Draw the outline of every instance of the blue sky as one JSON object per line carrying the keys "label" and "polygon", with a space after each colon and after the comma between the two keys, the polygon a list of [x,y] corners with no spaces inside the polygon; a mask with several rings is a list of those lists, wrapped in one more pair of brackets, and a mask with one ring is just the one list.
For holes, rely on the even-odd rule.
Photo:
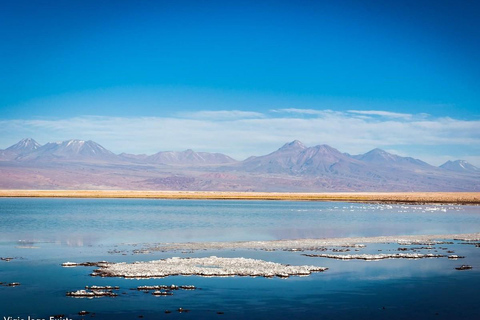
{"label": "blue sky", "polygon": [[[227,153],[238,158],[272,151],[287,141],[299,139],[310,145],[327,143],[345,152],[361,153],[377,146],[404,155],[415,156],[436,164],[448,159],[465,158],[480,166],[480,2],[476,1],[87,1],[19,1],[0,2],[0,148],[4,148],[23,137],[30,136],[42,143],[73,138],[96,140],[114,152],[153,153],[162,150],[200,149]],[[131,126],[127,136],[124,128],[127,123]]]}

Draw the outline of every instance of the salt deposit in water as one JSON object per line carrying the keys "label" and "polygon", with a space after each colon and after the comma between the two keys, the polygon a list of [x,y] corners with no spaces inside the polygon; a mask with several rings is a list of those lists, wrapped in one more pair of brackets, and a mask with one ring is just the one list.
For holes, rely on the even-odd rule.
{"label": "salt deposit in water", "polygon": [[309,275],[313,272],[321,272],[328,269],[324,267],[312,266],[294,266],[254,259],[240,258],[224,258],[213,256],[202,258],[182,258],[176,257],[165,259],[145,262],[123,263],[113,263],[100,266],[100,269],[96,270],[95,274],[104,277],[146,278],[153,278],[170,276],[175,275],[196,275],[209,277],[240,276],[286,277],[293,276],[304,276]]}
{"label": "salt deposit in water", "polygon": [[346,254],[348,255],[334,254],[304,254],[304,256],[313,257],[319,257],[336,259],[343,260],[352,260],[356,259],[361,260],[370,260],[368,261],[387,259],[412,259],[431,258],[435,258],[446,257],[445,255],[435,254],[406,253],[396,253],[394,254],[362,254],[352,255]]}

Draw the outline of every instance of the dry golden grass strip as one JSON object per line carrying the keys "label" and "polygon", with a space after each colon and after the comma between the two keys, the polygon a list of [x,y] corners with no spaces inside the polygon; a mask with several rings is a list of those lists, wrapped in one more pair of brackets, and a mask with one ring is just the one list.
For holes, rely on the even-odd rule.
{"label": "dry golden grass strip", "polygon": [[166,199],[198,199],[221,200],[280,200],[303,201],[336,201],[359,202],[402,203],[411,203],[415,204],[422,203],[455,204],[480,204],[480,192],[406,192],[384,193],[379,192],[337,193],[288,193],[266,192],[227,192],[205,191],[152,191],[130,190],[0,190],[0,197],[35,197],[58,198],[143,198]]}

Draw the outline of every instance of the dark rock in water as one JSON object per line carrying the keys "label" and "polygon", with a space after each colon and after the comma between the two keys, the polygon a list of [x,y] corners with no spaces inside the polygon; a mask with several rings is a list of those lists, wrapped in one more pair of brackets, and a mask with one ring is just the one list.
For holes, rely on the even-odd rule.
{"label": "dark rock in water", "polygon": [[178,288],[178,286],[173,285],[169,286],[165,285],[153,285],[149,286],[145,285],[147,286],[139,286],[135,289],[131,289],[134,290],[142,291],[159,290],[165,290],[169,289],[172,290],[176,290],[175,288],[179,289]]}
{"label": "dark rock in water", "polygon": [[463,265],[459,267],[454,268],[457,270],[468,270],[472,269],[472,266],[468,265]]}
{"label": "dark rock in water", "polygon": [[480,242],[476,242],[471,241],[467,242],[463,242],[459,244],[471,245],[474,245],[476,247],[480,247]]}
{"label": "dark rock in water", "polygon": [[186,290],[195,290],[196,288],[195,286],[191,285],[184,285],[180,286],[181,289]]}
{"label": "dark rock in water", "polygon": [[222,315],[225,313],[221,311],[218,311],[217,314]]}
{"label": "dark rock in water", "polygon": [[191,290],[196,289],[196,287],[192,285],[186,285],[178,286],[173,284],[168,286],[166,285],[151,285],[139,286],[136,288],[131,288],[130,290],[146,291],[155,290],[169,290],[169,291],[173,290],[177,290],[181,289],[186,290]]}
{"label": "dark rock in water", "polygon": [[67,291],[66,296],[79,297],[99,297],[106,296],[115,297],[118,295],[116,294],[111,291],[91,290],[93,291],[83,290],[78,290],[76,291],[68,292]]}
{"label": "dark rock in water", "polygon": [[92,267],[90,266],[101,267],[109,264],[109,262],[105,261],[100,261],[98,262],[85,262],[81,263],[71,262],[66,262],[62,263],[62,266],[65,267],[70,267],[83,266]]}
{"label": "dark rock in water", "polygon": [[167,310],[165,310],[165,313],[168,314],[172,312],[173,311]]}
{"label": "dark rock in water", "polygon": [[158,291],[154,291],[152,294],[152,295],[159,296],[168,296],[173,295],[173,293],[169,291],[162,291],[156,290]]}
{"label": "dark rock in water", "polygon": [[4,257],[0,257],[0,260],[8,262],[14,259],[14,258],[9,257],[5,257],[4,259]]}
{"label": "dark rock in water", "polygon": [[85,286],[85,289],[96,290],[118,290],[121,288],[118,286],[98,286],[95,285],[91,286]]}
{"label": "dark rock in water", "polygon": [[464,256],[454,255],[450,255],[449,254],[448,259],[453,260],[462,259],[466,257]]}

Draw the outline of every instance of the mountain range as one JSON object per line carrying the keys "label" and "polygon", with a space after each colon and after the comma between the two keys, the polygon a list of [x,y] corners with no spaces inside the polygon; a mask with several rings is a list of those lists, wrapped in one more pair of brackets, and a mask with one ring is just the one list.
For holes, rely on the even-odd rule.
{"label": "mountain range", "polygon": [[316,192],[334,191],[480,191],[480,169],[463,160],[449,161],[437,168],[421,160],[392,154],[378,148],[361,155],[349,155],[327,145],[308,147],[298,140],[288,143],[270,154],[250,157],[240,162],[222,153],[197,152],[190,150],[180,152],[162,151],[152,155],[115,154],[93,141],[71,140],[41,145],[31,138],[24,139],[0,152],[0,189],[95,189],[182,190]]}

